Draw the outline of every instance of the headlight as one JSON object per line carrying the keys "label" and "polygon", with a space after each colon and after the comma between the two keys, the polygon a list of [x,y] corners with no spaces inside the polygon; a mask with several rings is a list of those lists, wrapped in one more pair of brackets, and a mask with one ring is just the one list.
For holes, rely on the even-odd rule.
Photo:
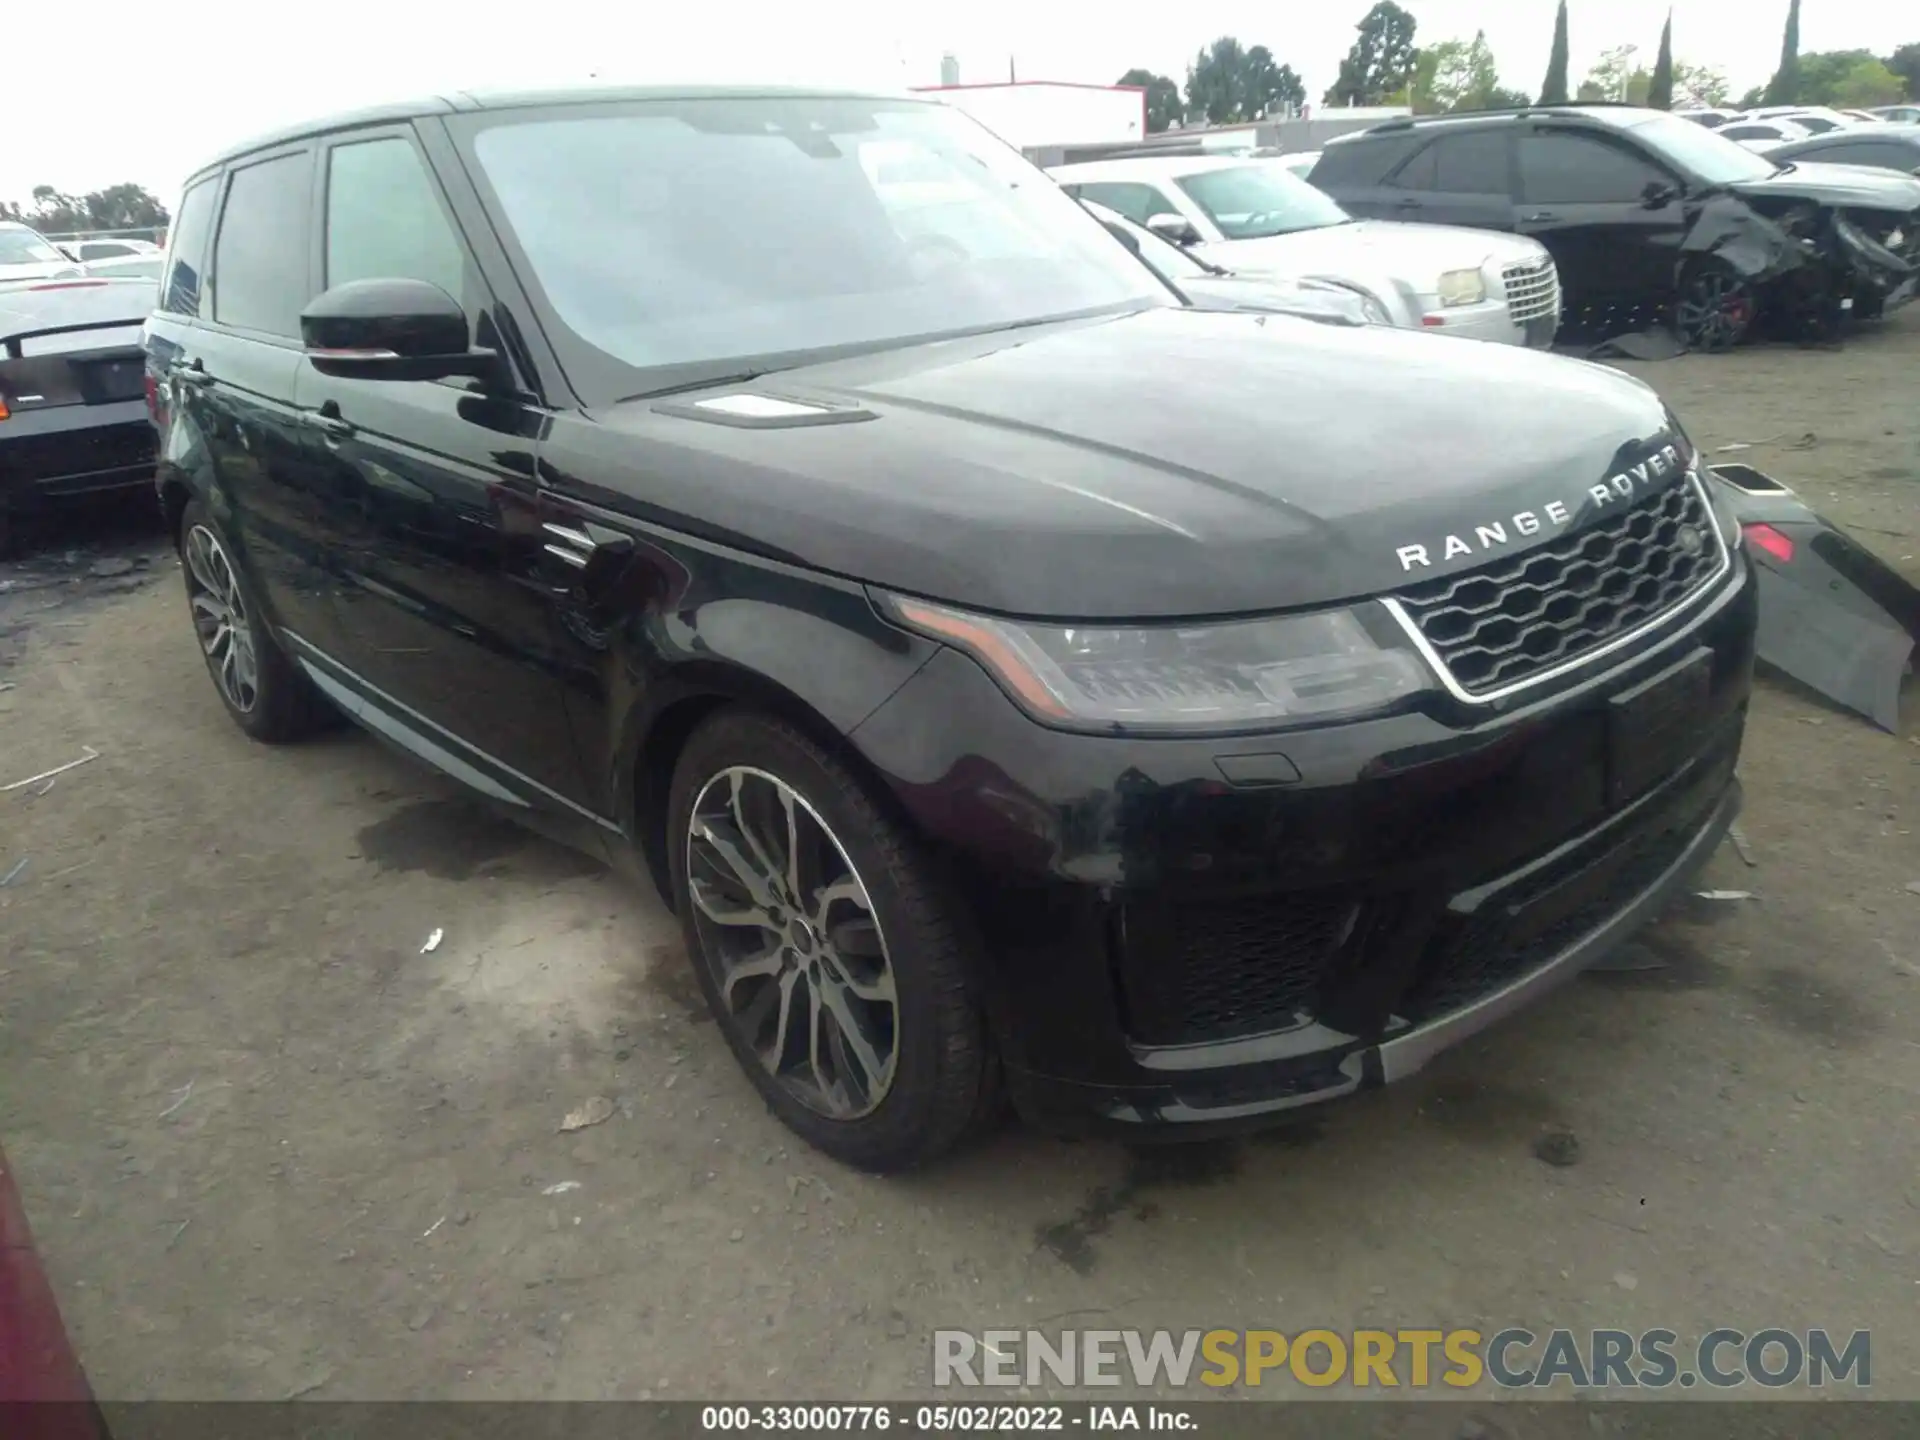
{"label": "headlight", "polygon": [[1486,292],[1484,280],[1479,269],[1462,269],[1445,272],[1440,275],[1436,294],[1444,307],[1453,307],[1479,303],[1485,299]]}
{"label": "headlight", "polygon": [[1412,652],[1377,644],[1354,612],[1344,609],[1247,621],[1122,627],[1017,621],[968,613],[908,597],[888,596],[884,602],[899,622],[969,653],[1033,718],[1052,726],[1099,731],[1232,729],[1347,716],[1379,710],[1428,687],[1428,673]]}

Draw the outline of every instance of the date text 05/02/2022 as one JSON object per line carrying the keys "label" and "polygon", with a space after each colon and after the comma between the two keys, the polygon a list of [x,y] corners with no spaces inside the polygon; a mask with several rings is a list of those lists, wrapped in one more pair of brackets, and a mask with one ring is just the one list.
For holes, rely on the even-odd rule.
{"label": "date text 05/02/2022", "polygon": [[1002,1433],[1088,1431],[1123,1431],[1192,1432],[1200,1427],[1190,1408],[1160,1404],[999,1405],[966,1403],[921,1405],[852,1404],[709,1405],[701,1408],[700,1427],[703,1432],[749,1432],[771,1434],[901,1432],[945,1435],[957,1432]]}

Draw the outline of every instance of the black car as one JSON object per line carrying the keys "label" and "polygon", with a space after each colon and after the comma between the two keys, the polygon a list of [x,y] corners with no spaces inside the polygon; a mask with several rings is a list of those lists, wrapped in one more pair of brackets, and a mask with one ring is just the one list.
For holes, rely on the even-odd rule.
{"label": "black car", "polygon": [[1860,125],[1785,143],[1765,151],[1765,158],[1778,165],[1795,164],[1805,161],[1870,167],[1897,171],[1920,177],[1920,125],[1895,123]]}
{"label": "black car", "polygon": [[154,477],[155,439],[146,404],[141,327],[155,300],[155,282],[137,279],[67,278],[0,284],[0,550],[4,550],[13,520],[63,499],[122,491],[146,493]]}
{"label": "black car", "polygon": [[1133,1135],[1206,1135],[1404,1075],[1607,951],[1677,890],[1731,822],[1754,644],[1754,588],[1677,422],[1643,383],[1585,363],[1485,346],[1464,366],[1432,338],[1187,307],[1061,190],[967,117],[927,100],[779,91],[598,91],[447,99],[321,122],[233,152],[192,177],[177,213],[162,308],[148,324],[148,366],[160,393],[161,498],[182,549],[190,609],[221,700],[247,734],[285,742],[342,712],[533,824],[650,878],[680,916],[695,972],[737,1058],[781,1120],[836,1157],[877,1169],[927,1161],[1010,1098],[1043,1126]]}
{"label": "black car", "polygon": [[1398,119],[1329,142],[1308,179],[1357,215],[1463,225],[1531,234],[1553,254],[1566,294],[1566,335],[1603,338],[1669,319],[1690,347],[1716,350],[1740,342],[1765,318],[1789,333],[1828,332],[1840,317],[1871,318],[1912,300],[1920,277],[1920,180],[1812,164],[1780,164],[1670,112],[1595,104]]}

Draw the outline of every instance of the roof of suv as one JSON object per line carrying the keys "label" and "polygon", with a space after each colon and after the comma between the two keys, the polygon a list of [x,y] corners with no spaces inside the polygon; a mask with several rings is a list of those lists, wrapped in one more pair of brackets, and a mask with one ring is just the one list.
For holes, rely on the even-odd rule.
{"label": "roof of suv", "polygon": [[259,150],[348,129],[455,113],[578,104],[598,104],[654,100],[723,99],[836,99],[911,100],[923,103],[939,103],[935,98],[903,92],[741,85],[737,86],[578,86],[519,91],[488,90],[460,91],[333,114],[269,132],[223,150],[195,169],[190,179]]}
{"label": "roof of suv", "polygon": [[1529,119],[1551,118],[1576,120],[1622,130],[1671,113],[1635,106],[1605,102],[1572,102],[1564,104],[1536,105],[1508,109],[1473,111],[1422,117],[1398,117],[1360,131],[1330,138],[1325,145],[1330,148],[1385,135],[1471,129]]}

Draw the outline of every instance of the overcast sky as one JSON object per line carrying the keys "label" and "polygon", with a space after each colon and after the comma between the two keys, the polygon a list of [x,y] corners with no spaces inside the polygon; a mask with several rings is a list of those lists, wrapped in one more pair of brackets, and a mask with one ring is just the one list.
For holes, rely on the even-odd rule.
{"label": "overcast sky", "polygon": [[[1212,0],[1203,4],[1085,0],[828,0],[681,5],[632,0],[315,0],[291,6],[240,0],[104,0],[82,5],[10,3],[0,33],[6,56],[7,143],[0,147],[0,197],[24,201],[36,183],[77,193],[132,179],[172,202],[182,177],[211,152],[261,131],[341,109],[457,88],[583,81],[773,81],[898,87],[938,83],[941,52],[956,54],[964,83],[1005,79],[1010,54],[1021,78],[1108,83],[1136,64],[1182,79],[1193,53],[1222,33],[1266,46],[1303,75],[1313,100],[1329,85],[1371,0]],[[1673,0],[1677,57],[1722,68],[1737,92],[1768,77],[1776,60],[1787,0]],[[1549,47],[1555,0],[1401,0],[1417,19],[1422,44],[1485,30],[1507,84],[1537,92]],[[1920,36],[1914,7],[1891,0],[1812,0],[1802,15],[1802,51],[1863,47],[1881,54]],[[1669,0],[1571,0],[1571,71],[1575,82],[1606,47],[1636,43],[1651,61]]]}

